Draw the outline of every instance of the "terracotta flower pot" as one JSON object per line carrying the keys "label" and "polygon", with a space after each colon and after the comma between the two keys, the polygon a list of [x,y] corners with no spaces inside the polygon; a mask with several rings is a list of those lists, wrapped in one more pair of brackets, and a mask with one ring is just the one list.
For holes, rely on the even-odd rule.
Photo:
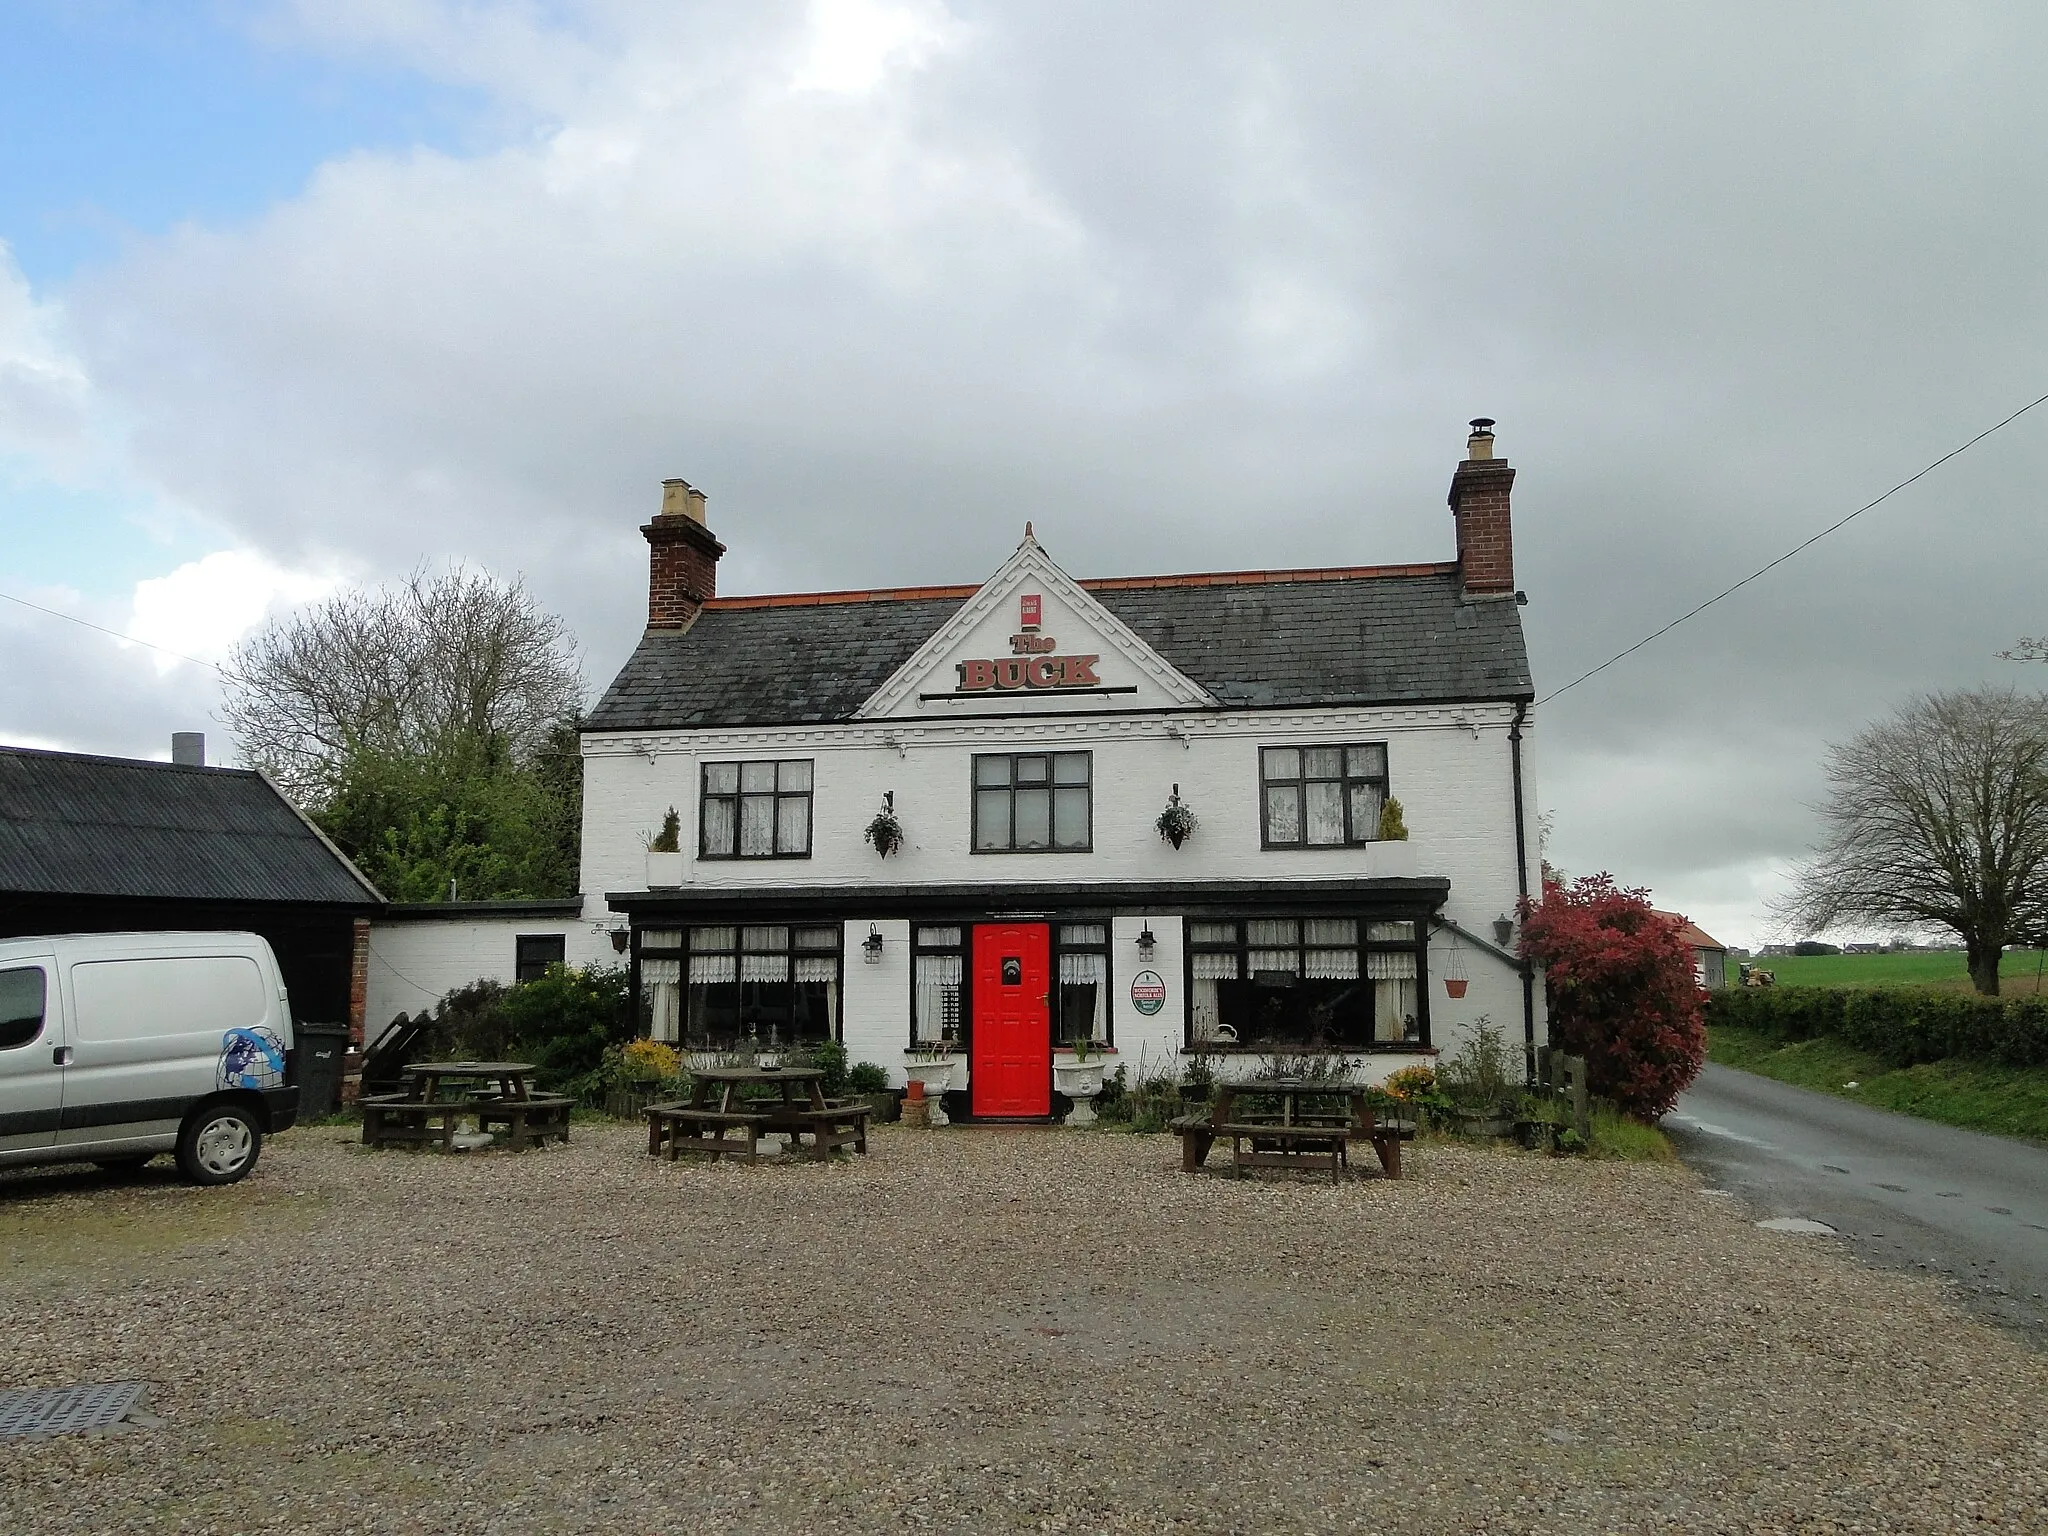
{"label": "terracotta flower pot", "polygon": [[1469,984],[1467,979],[1457,978],[1446,978],[1445,984],[1448,996],[1454,999],[1464,998]]}

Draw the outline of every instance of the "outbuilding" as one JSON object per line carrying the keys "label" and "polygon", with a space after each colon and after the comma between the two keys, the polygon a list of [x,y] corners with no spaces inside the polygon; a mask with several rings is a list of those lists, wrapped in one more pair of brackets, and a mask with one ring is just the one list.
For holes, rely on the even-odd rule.
{"label": "outbuilding", "polygon": [[181,732],[169,763],[0,746],[0,936],[152,930],[249,930],[266,938],[279,960],[295,1021],[348,1025],[353,1042],[361,1039],[370,917],[384,905],[379,892],[267,777],[256,771],[204,766],[202,737]]}

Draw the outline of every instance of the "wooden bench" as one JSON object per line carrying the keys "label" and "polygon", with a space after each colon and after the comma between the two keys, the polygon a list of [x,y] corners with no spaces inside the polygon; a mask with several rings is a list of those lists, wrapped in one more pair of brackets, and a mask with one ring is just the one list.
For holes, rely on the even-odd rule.
{"label": "wooden bench", "polygon": [[[1336,1130],[1344,1130],[1347,1142],[1370,1141],[1387,1178],[1401,1178],[1401,1142],[1415,1138],[1415,1122],[1376,1121],[1368,1131],[1331,1119],[1312,1120],[1303,1124],[1302,1129],[1327,1133]],[[1217,1127],[1206,1112],[1179,1116],[1169,1122],[1169,1129],[1182,1139],[1182,1171],[1193,1173],[1202,1168],[1217,1136],[1230,1134],[1232,1127]],[[1266,1134],[1286,1128],[1253,1123],[1252,1132]]]}
{"label": "wooden bench", "polygon": [[850,1146],[856,1153],[866,1155],[867,1122],[872,1108],[864,1101],[830,1103],[823,1109],[804,1106],[779,1106],[771,1115],[769,1129],[789,1131],[794,1149],[797,1135],[809,1135],[812,1140],[807,1154],[814,1160],[823,1161],[837,1148]]}
{"label": "wooden bench", "polygon": [[489,1132],[495,1125],[504,1127],[508,1145],[516,1151],[542,1146],[547,1140],[556,1139],[566,1144],[569,1134],[569,1117],[577,1100],[564,1096],[534,1096],[523,1100],[500,1098],[474,1101],[473,1106],[480,1131]]}
{"label": "wooden bench", "polygon": [[[724,1112],[678,1104],[649,1106],[645,1112],[649,1125],[649,1156],[666,1155],[671,1162],[686,1152],[713,1157],[726,1156],[740,1158],[751,1164],[758,1160],[757,1141],[772,1117],[766,1113]],[[728,1136],[727,1131],[739,1131],[738,1137]]]}
{"label": "wooden bench", "polygon": [[403,1094],[367,1096],[359,1101],[364,1116],[362,1143],[368,1147],[439,1144],[442,1150],[452,1152],[459,1122],[465,1114],[474,1112],[474,1107],[459,1101],[422,1101]]}
{"label": "wooden bench", "polygon": [[1240,1179],[1250,1167],[1269,1167],[1308,1171],[1329,1170],[1332,1184],[1339,1182],[1346,1167],[1351,1127],[1345,1124],[1290,1124],[1259,1122],[1233,1122],[1213,1127],[1215,1136],[1232,1140],[1233,1168]]}

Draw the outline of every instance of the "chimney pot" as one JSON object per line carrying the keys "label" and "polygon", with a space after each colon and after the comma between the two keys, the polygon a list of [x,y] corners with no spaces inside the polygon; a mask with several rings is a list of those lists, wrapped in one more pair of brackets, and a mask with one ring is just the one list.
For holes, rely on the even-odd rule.
{"label": "chimney pot", "polygon": [[689,627],[705,601],[715,595],[716,564],[725,547],[710,533],[705,519],[706,495],[679,478],[664,479],[661,512],[641,529],[650,546],[649,629],[679,629]]}
{"label": "chimney pot", "polygon": [[173,732],[171,750],[173,764],[187,766],[205,766],[205,736],[203,732]]}
{"label": "chimney pot", "polygon": [[1492,418],[1475,418],[1470,421],[1471,430],[1468,440],[1467,460],[1491,460],[1494,456],[1494,436],[1492,429],[1496,420]]}

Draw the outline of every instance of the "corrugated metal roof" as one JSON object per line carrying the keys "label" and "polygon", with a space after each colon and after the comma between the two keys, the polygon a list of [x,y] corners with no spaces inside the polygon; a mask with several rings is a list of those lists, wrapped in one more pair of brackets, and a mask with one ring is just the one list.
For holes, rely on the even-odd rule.
{"label": "corrugated metal roof", "polygon": [[381,904],[382,898],[260,774],[247,770],[200,767],[0,747],[0,891],[21,895],[55,895],[177,900],[338,904],[365,908]]}
{"label": "corrugated metal roof", "polygon": [[[1370,574],[1275,572],[1266,580],[1202,578],[1082,584],[1161,656],[1229,707],[1287,707],[1527,699],[1534,694],[1516,602],[1466,600],[1453,569],[1422,567]],[[840,601],[708,606],[687,630],[649,630],[593,712],[588,730],[626,730],[847,720],[960,606],[968,589],[915,589],[906,595],[836,594]]]}

